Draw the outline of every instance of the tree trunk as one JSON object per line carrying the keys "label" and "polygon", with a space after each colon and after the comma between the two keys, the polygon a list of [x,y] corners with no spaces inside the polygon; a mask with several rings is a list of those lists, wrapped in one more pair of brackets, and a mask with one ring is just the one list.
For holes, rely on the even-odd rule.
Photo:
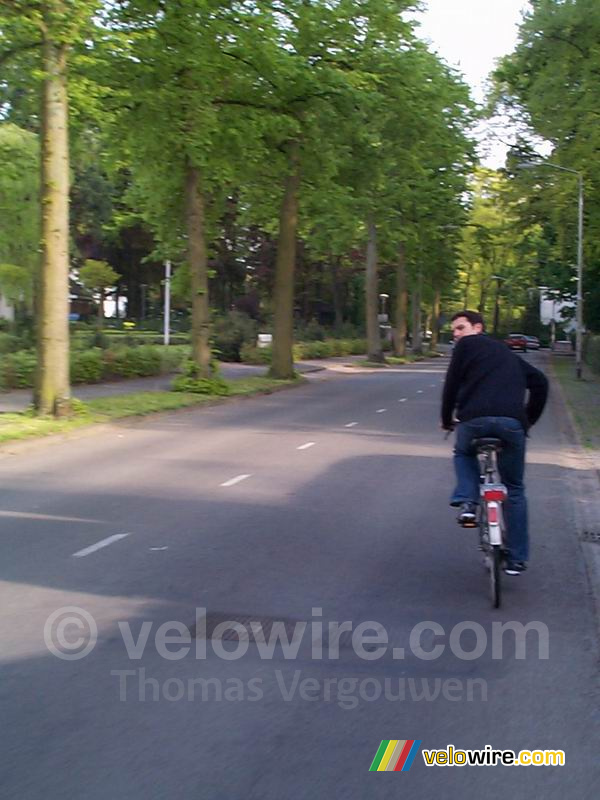
{"label": "tree trunk", "polygon": [[481,285],[480,298],[478,308],[479,313],[484,314],[486,299],[487,288],[483,282]]}
{"label": "tree trunk", "polygon": [[186,214],[186,223],[188,243],[188,259],[190,270],[192,297],[192,358],[198,366],[200,375],[204,377],[211,377],[211,353],[209,340],[210,330],[210,321],[208,287],[207,255],[205,241],[204,198],[202,190],[200,171],[188,162],[186,170],[185,188]]}
{"label": "tree trunk", "polygon": [[104,309],[105,293],[103,287],[99,291],[100,295],[99,299],[98,316],[97,326],[100,331],[103,328],[104,314]]}
{"label": "tree trunk", "polygon": [[421,310],[420,306],[421,300],[421,276],[419,275],[413,287],[411,295],[412,313],[412,350],[413,354],[421,355],[422,351],[421,322]]}
{"label": "tree trunk", "polygon": [[384,362],[382,349],[378,317],[378,276],[377,253],[377,233],[374,219],[370,217],[367,224],[368,236],[366,255],[366,317],[367,339],[367,357],[369,361]]}
{"label": "tree trunk", "polygon": [[338,257],[334,259],[332,258],[330,262],[330,267],[332,287],[332,294],[334,310],[334,326],[336,334],[339,335],[343,322],[343,316],[339,277],[340,263],[341,259]]}
{"label": "tree trunk", "polygon": [[432,334],[430,342],[430,347],[431,351],[436,351],[439,341],[439,321],[440,313],[441,291],[439,288],[434,288],[434,296],[432,308],[432,319],[431,326]]}
{"label": "tree trunk", "polygon": [[408,298],[406,267],[405,250],[404,243],[400,243],[398,250],[396,277],[396,307],[395,322],[394,351],[396,356],[405,357],[406,353],[407,318]]}
{"label": "tree trunk", "polygon": [[68,415],[71,410],[69,363],[69,231],[68,206],[69,188],[68,103],[66,75],[67,59],[67,46],[53,41],[50,32],[52,13],[66,13],[63,2],[45,3],[44,11],[43,66],[45,77],[43,82],[41,110],[42,128],[41,158],[42,230],[42,251],[38,285],[39,297],[36,302],[37,324],[37,364],[34,403],[38,414]]}
{"label": "tree trunk", "polygon": [[298,219],[298,192],[300,181],[299,142],[290,142],[288,149],[288,174],[285,180],[283,197],[280,211],[279,230],[275,274],[274,300],[273,349],[270,373],[272,378],[287,379],[294,377],[293,350],[293,324],[294,278],[296,251],[296,238]]}

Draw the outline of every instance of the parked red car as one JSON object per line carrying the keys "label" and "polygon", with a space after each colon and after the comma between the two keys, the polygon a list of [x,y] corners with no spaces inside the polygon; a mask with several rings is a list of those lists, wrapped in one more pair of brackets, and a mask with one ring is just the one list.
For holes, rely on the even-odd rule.
{"label": "parked red car", "polygon": [[523,352],[527,352],[528,344],[526,336],[522,334],[518,333],[512,333],[504,340],[508,347],[513,350],[519,350]]}

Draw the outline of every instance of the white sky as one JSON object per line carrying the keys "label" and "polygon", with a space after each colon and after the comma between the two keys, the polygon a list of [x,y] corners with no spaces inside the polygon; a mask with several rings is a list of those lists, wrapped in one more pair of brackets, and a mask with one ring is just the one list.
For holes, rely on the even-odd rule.
{"label": "white sky", "polygon": [[[472,94],[477,102],[483,102],[485,91],[485,80],[494,67],[497,59],[513,50],[517,40],[518,28],[523,11],[528,9],[528,0],[423,0],[424,11],[413,15],[421,24],[419,30],[420,38],[430,41],[432,48],[451,65],[457,67],[463,74],[467,83],[472,87]],[[503,165],[506,148],[496,138],[482,130],[478,137],[482,142],[481,155],[490,152],[483,160],[487,166],[496,167]],[[502,129],[501,121],[495,121],[493,127],[503,139],[510,135]],[[492,126],[488,124],[484,127],[489,130]]]}

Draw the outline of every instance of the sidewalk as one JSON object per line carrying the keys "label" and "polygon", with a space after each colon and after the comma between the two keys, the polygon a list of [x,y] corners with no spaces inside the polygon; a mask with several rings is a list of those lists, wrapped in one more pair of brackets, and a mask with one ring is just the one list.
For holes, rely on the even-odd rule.
{"label": "sidewalk", "polygon": [[[140,392],[168,391],[174,374],[168,374],[143,378],[137,378],[93,384],[77,384],[72,387],[73,396],[83,401],[94,398],[130,394]],[[0,393],[0,413],[17,413],[25,411],[32,404],[32,389],[22,389]],[[252,376],[265,376],[269,367],[232,363],[220,363],[221,373],[225,379],[230,380],[242,379]],[[305,374],[326,369],[326,363],[310,362],[295,363],[295,368],[300,374]]]}

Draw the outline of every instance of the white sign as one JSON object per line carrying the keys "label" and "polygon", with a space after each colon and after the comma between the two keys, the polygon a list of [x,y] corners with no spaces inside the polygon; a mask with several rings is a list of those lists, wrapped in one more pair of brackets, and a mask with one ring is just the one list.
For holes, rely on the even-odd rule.
{"label": "white sign", "polygon": [[263,348],[270,347],[272,344],[272,334],[262,334],[258,333],[257,347],[262,349]]}

